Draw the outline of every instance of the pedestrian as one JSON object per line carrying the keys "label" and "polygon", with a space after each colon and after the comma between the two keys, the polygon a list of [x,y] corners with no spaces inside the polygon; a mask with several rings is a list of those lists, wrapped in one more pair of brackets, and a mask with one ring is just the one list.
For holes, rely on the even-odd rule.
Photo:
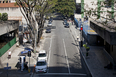
{"label": "pedestrian", "polygon": [[73,26],[73,22],[74,22],[72,19],[72,24]]}
{"label": "pedestrian", "polygon": [[77,36],[77,43],[79,40],[78,41],[79,37],[80,36]]}
{"label": "pedestrian", "polygon": [[26,62],[24,62],[24,69],[28,70],[28,67]]}
{"label": "pedestrian", "polygon": [[9,50],[8,55],[9,60],[11,57],[11,50]]}

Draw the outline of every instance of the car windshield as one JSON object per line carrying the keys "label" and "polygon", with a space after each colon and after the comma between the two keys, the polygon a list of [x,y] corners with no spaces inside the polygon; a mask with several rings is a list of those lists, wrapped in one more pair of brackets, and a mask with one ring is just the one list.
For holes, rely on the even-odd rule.
{"label": "car windshield", "polygon": [[41,53],[41,55],[40,53],[38,57],[46,57],[46,54],[45,53]]}
{"label": "car windshield", "polygon": [[50,24],[51,24],[51,22],[47,23]]}
{"label": "car windshield", "polygon": [[46,62],[42,62],[44,61],[40,62],[36,62],[38,63],[35,65],[40,66],[46,65]]}

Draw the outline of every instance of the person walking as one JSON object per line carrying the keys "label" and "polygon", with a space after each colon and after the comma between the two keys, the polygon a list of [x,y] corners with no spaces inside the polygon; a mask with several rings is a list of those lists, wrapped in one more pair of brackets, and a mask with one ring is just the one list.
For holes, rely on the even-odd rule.
{"label": "person walking", "polygon": [[11,50],[9,50],[8,55],[8,59],[12,58],[11,57]]}
{"label": "person walking", "polygon": [[72,22],[72,26],[74,22],[74,21],[73,19]]}

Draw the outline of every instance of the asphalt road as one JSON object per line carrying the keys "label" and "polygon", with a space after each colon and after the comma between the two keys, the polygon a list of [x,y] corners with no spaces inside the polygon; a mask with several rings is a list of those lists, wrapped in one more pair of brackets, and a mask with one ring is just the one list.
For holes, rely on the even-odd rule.
{"label": "asphalt road", "polygon": [[64,28],[63,21],[61,20],[53,20],[53,26],[56,26],[56,29],[52,29],[50,34],[49,32],[46,37],[45,43],[43,49],[45,49],[47,51],[48,57],[48,72],[46,73],[40,73],[34,74],[34,77],[55,77],[53,76],[58,77],[87,77],[87,73],[86,72],[85,67],[81,58],[79,51],[75,42],[69,29],[70,28]]}

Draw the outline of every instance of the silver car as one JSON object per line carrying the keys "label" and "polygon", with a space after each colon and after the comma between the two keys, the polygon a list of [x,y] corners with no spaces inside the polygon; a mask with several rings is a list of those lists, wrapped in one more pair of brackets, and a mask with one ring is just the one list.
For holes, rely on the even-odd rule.
{"label": "silver car", "polygon": [[47,64],[46,60],[38,60],[35,67],[35,71],[36,73],[39,72],[45,72],[46,74],[47,70]]}

